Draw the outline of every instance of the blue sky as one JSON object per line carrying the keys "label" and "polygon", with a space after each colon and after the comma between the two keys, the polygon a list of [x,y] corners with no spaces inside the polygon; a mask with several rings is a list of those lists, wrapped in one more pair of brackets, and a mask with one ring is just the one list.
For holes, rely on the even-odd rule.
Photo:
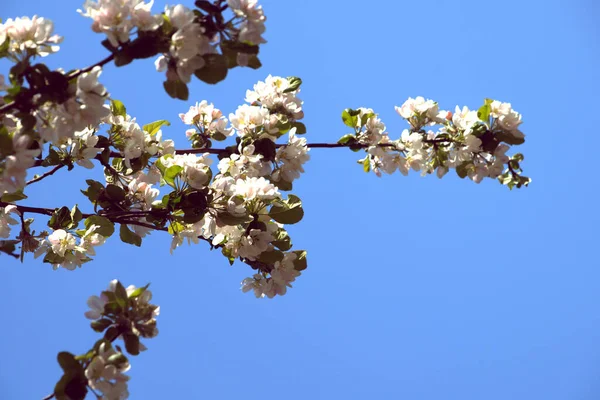
{"label": "blue sky", "polygon": [[[239,291],[239,283],[251,271],[241,262],[230,267],[225,258],[201,245],[181,248],[169,256],[169,236],[155,232],[140,249],[111,240],[99,250],[95,261],[76,271],[57,270],[30,258],[22,265],[7,257],[0,257],[0,355],[0,399],[38,399],[51,391],[61,372],[55,360],[58,351],[84,352],[97,338],[84,318],[87,296],[101,292],[112,278],[140,286],[151,281],[155,302],[161,306],[158,337],[145,342],[150,350],[132,360],[130,391],[133,399],[185,398],[214,399],[282,397],[288,399],[499,399],[589,400],[600,397],[600,263],[596,254],[598,224],[597,143],[592,140],[597,109],[600,5],[593,1],[397,1],[367,2],[355,0],[294,2],[262,0],[267,20],[267,44],[261,48],[262,70],[237,69],[222,83],[213,87],[194,81],[189,104],[168,98],[150,59],[123,68],[107,67],[100,81],[143,123],[165,118],[175,123],[162,132],[184,147],[184,130],[176,115],[204,98],[229,114],[242,102],[247,88],[268,75],[300,75],[309,142],[333,142],[346,132],[339,115],[345,107],[374,107],[395,137],[405,126],[392,107],[417,94],[439,101],[441,108],[452,109],[457,104],[478,107],[486,97],[510,102],[523,116],[525,171],[534,180],[529,188],[511,191],[492,181],[477,185],[450,174],[445,178],[393,175],[378,179],[355,163],[356,154],[344,149],[312,149],[311,160],[293,192],[302,198],[307,216],[289,230],[296,248],[308,250],[309,267],[283,299],[260,300]],[[49,66],[69,69],[88,65],[105,57],[101,36],[90,31],[90,21],[76,14],[80,1],[2,1],[1,18],[37,14],[54,20],[56,32],[66,37],[59,54],[47,59]],[[49,207],[87,203],[79,192],[85,178],[96,174],[80,168],[33,186],[26,204]]]}

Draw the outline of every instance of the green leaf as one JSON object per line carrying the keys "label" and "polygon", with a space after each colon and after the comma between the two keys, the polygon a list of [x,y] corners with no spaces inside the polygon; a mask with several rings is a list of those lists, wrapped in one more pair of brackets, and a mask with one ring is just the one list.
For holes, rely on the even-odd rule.
{"label": "green leaf", "polygon": [[124,105],[121,101],[113,99],[112,101],[111,99],[111,106],[110,106],[112,114],[114,115],[126,117],[126,109]]}
{"label": "green leaf", "polygon": [[104,318],[101,319],[96,321],[91,322],[91,328],[96,332],[102,333],[100,332],[102,332],[111,325],[114,323],[111,320]]}
{"label": "green leaf", "polygon": [[345,144],[352,143],[356,141],[356,139],[355,135],[351,134],[346,134],[339,139],[337,143],[341,144]]}
{"label": "green leaf", "polygon": [[288,199],[282,202],[273,204],[269,212],[269,216],[274,220],[280,223],[287,224],[293,224],[299,222],[303,218],[304,212],[302,206],[301,200],[296,196],[292,194],[288,195]]}
{"label": "green leaf", "polygon": [[0,201],[6,202],[10,202],[10,203],[19,201],[20,200],[26,199],[27,197],[20,189],[19,191],[12,193],[7,193],[3,194],[0,198]]}
{"label": "green leaf", "polygon": [[132,333],[128,332],[123,334],[123,338],[127,352],[132,355],[138,355],[140,351],[139,348],[139,337],[136,335]]}
{"label": "green leaf", "polygon": [[130,63],[134,60],[134,57],[127,50],[123,50],[116,53],[115,54],[115,66],[119,67],[124,66]]}
{"label": "green leaf", "polygon": [[247,65],[249,68],[254,69],[259,69],[262,65],[262,64],[256,55],[251,55],[248,60]]}
{"label": "green leaf", "polygon": [[215,84],[225,79],[228,73],[227,60],[225,56],[221,54],[207,54],[203,56],[205,61],[205,65],[201,68],[195,71],[194,73],[196,77],[206,83]]}
{"label": "green leaf", "polygon": [[301,271],[306,269],[307,267],[307,261],[306,257],[307,253],[305,250],[298,250],[292,252],[297,255],[296,261],[295,259],[293,263],[294,265],[294,269],[298,270],[296,271]]}
{"label": "green leaf", "polygon": [[258,258],[258,261],[265,264],[269,265],[273,265],[277,262],[282,260],[284,256],[283,252],[282,252],[278,250],[273,250],[269,251],[266,251],[260,254]]}
{"label": "green leaf", "polygon": [[[104,339],[109,342],[108,346],[111,347],[110,342],[111,342],[117,338],[121,333],[119,329],[120,328],[114,327],[116,326],[112,326],[105,332],[104,337]],[[108,304],[104,306],[106,310],[106,307]],[[115,304],[117,303],[113,303],[111,304]]]}
{"label": "green leaf", "polygon": [[307,130],[305,124],[301,122],[295,122],[291,124],[292,129],[293,128],[296,128],[296,134],[306,134]]}
{"label": "green leaf", "polygon": [[118,203],[124,200],[125,200],[126,196],[124,189],[116,185],[112,184],[108,184],[106,187],[105,191],[105,195],[108,197],[111,202]]}
{"label": "green leaf", "polygon": [[219,224],[224,225],[232,226],[244,224],[251,222],[252,218],[246,215],[242,216],[235,216],[227,212],[217,212],[217,220]]}
{"label": "green leaf", "polygon": [[371,113],[365,113],[365,114],[361,116],[361,126],[364,126],[370,118],[375,116],[375,113],[369,112]]}
{"label": "green leaf", "polygon": [[471,164],[467,161],[468,162],[464,162],[456,167],[456,172],[458,176],[462,179],[464,179],[468,174],[468,169],[470,165]]}
{"label": "green leaf", "polygon": [[8,131],[6,127],[2,125],[0,125],[0,154],[9,155],[13,153],[13,141],[12,136]]}
{"label": "green leaf", "polygon": [[143,126],[143,130],[152,136],[155,135],[159,131],[162,126],[170,126],[170,122],[166,120],[157,120],[157,121],[147,124]]}
{"label": "green leaf", "polygon": [[359,110],[354,110],[347,108],[342,113],[342,119],[345,125],[352,128],[356,128],[357,126]]}
{"label": "green leaf", "polygon": [[519,145],[524,143],[525,141],[524,137],[521,137],[515,136],[508,132],[502,131],[494,131],[495,135],[497,139],[510,145]]}
{"label": "green leaf", "polygon": [[136,288],[129,296],[130,299],[134,299],[140,296],[141,295],[147,290],[150,285],[149,282],[148,284],[142,287]]}
{"label": "green leaf", "polygon": [[281,229],[277,232],[276,236],[276,240],[272,242],[273,245],[279,249],[283,251],[285,251],[289,250],[292,246],[291,239],[286,231],[282,229]]}
{"label": "green leaf", "polygon": [[293,186],[293,184],[292,183],[287,181],[282,178],[278,181],[273,181],[272,183],[280,190],[284,191],[288,191],[292,190]]}
{"label": "green leaf", "polygon": [[71,210],[70,216],[71,216],[72,223],[69,229],[71,229],[75,228],[82,219],[83,218],[82,214],[78,208],[76,204]]}
{"label": "green leaf", "polygon": [[56,209],[53,213],[49,221],[48,222],[48,226],[54,230],[62,229],[66,229],[70,226],[72,222],[70,210],[64,206],[59,209]]}
{"label": "green leaf", "polygon": [[290,76],[292,77],[287,77],[287,79],[290,85],[287,89],[284,90],[284,93],[287,93],[292,92],[296,90],[300,87],[302,83],[302,79],[298,77]]}
{"label": "green leaf", "polygon": [[179,80],[174,81],[168,80],[163,82],[163,86],[166,92],[168,93],[170,97],[183,100],[188,100],[189,96],[189,90],[186,84]]}
{"label": "green leaf", "polygon": [[114,223],[104,217],[96,215],[89,216],[84,222],[86,229],[89,229],[91,225],[97,225],[95,232],[96,233],[107,238],[111,236],[114,232]]}
{"label": "green leaf", "polygon": [[88,185],[88,189],[80,191],[94,204],[98,201],[99,196],[104,190],[104,185],[99,182],[92,180],[85,180]]}
{"label": "green leaf", "polygon": [[64,261],[64,257],[62,257],[55,253],[51,251],[49,251],[45,256],[43,260],[44,263],[48,263],[54,265],[60,264]]}
{"label": "green leaf", "polygon": [[87,386],[88,382],[83,373],[83,371],[81,374],[65,373],[57,383],[54,389],[54,395],[57,400],[84,400],[87,393]]}
{"label": "green leaf", "polygon": [[134,245],[138,247],[140,247],[142,242],[142,238],[130,230],[129,229],[126,224],[121,224],[120,229],[120,238],[123,242]]}
{"label": "green leaf", "polygon": [[57,360],[62,369],[66,372],[73,370],[78,370],[82,366],[75,359],[74,355],[68,352],[59,352],[57,356]]}
{"label": "green leaf", "polygon": [[122,366],[127,365],[129,362],[127,358],[124,354],[119,352],[108,357],[107,362],[111,365],[115,365],[118,369]]}
{"label": "green leaf", "polygon": [[0,45],[0,58],[5,57],[8,55],[8,51],[10,42],[10,39],[7,35],[3,43],[1,44]]}
{"label": "green leaf", "polygon": [[45,167],[58,165],[61,163],[61,159],[60,154],[51,147],[50,147],[48,156],[42,161],[42,166]]}
{"label": "green leaf", "polygon": [[370,172],[371,166],[370,160],[370,156],[367,156],[363,161],[363,169],[366,173]]}
{"label": "green leaf", "polygon": [[166,169],[163,175],[163,177],[166,183],[170,186],[175,188],[175,182],[174,182],[177,176],[183,171],[183,167],[178,165],[172,165],[172,166]]}
{"label": "green leaf", "polygon": [[122,300],[118,303],[125,304],[125,302],[128,298],[127,292],[125,288],[120,281],[117,281],[116,283],[114,292],[118,300]]}

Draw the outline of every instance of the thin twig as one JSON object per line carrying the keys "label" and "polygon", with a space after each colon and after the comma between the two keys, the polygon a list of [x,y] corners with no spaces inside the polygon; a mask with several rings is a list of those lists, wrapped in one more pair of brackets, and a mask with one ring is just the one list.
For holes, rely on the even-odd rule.
{"label": "thin twig", "polygon": [[33,179],[32,179],[26,183],[26,186],[42,180],[43,179],[51,175],[52,175],[60,169],[64,167],[66,165],[62,164],[60,164],[56,166],[51,170]]}

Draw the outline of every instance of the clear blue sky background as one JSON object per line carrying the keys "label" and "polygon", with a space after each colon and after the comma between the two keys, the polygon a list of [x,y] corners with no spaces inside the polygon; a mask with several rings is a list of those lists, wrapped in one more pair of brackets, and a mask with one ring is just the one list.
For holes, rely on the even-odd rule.
{"label": "clear blue sky background", "polygon": [[[100,79],[142,123],[165,118],[175,123],[163,133],[185,146],[184,130],[177,117],[193,101],[207,99],[229,114],[243,101],[246,89],[269,74],[301,76],[309,141],[333,142],[347,131],[339,119],[342,108],[366,106],[377,110],[394,136],[406,126],[393,110],[408,97],[420,95],[437,100],[444,109],[458,104],[478,107],[486,96],[509,102],[523,115],[527,142],[523,147],[525,172],[534,179],[530,188],[511,191],[492,181],[478,185],[449,174],[445,179],[364,174],[354,153],[343,149],[310,151],[312,158],[294,191],[304,200],[306,215],[301,224],[290,228],[295,246],[309,250],[309,268],[284,298],[260,301],[239,291],[239,282],[251,272],[243,263],[230,267],[225,258],[201,245],[180,248],[171,257],[167,235],[154,233],[140,249],[112,240],[98,251],[97,260],[76,271],[56,270],[30,258],[22,265],[7,257],[0,257],[0,355],[0,399],[38,399],[50,392],[61,373],[55,360],[57,351],[84,352],[97,338],[84,318],[87,296],[101,292],[112,278],[139,285],[151,282],[156,302],[161,305],[158,337],[146,342],[149,351],[132,360],[130,390],[133,399],[259,399],[277,397],[288,399],[498,399],[590,400],[600,398],[600,265],[597,254],[598,205],[596,120],[598,115],[600,6],[594,1],[326,1],[296,2],[265,0],[268,44],[261,49],[262,70],[234,70],[224,83],[213,87],[194,82],[189,103],[168,99],[150,59],[119,69],[109,65]],[[51,66],[69,69],[90,64],[106,56],[99,43],[103,37],[90,31],[90,21],[76,14],[80,1],[2,1],[2,18],[36,14],[55,20],[56,31],[66,37],[59,54],[46,59]],[[80,168],[33,187],[25,204],[50,207],[76,204],[89,208],[79,190],[89,172]]]}

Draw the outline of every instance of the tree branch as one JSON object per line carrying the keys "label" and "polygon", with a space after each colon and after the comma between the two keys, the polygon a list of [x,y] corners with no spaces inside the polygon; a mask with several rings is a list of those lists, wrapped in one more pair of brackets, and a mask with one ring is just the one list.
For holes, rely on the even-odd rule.
{"label": "tree branch", "polygon": [[62,164],[55,166],[53,169],[37,177],[32,179],[26,183],[26,186],[42,180],[43,179],[51,175],[52,175],[60,169],[64,167],[65,165],[63,164]]}

